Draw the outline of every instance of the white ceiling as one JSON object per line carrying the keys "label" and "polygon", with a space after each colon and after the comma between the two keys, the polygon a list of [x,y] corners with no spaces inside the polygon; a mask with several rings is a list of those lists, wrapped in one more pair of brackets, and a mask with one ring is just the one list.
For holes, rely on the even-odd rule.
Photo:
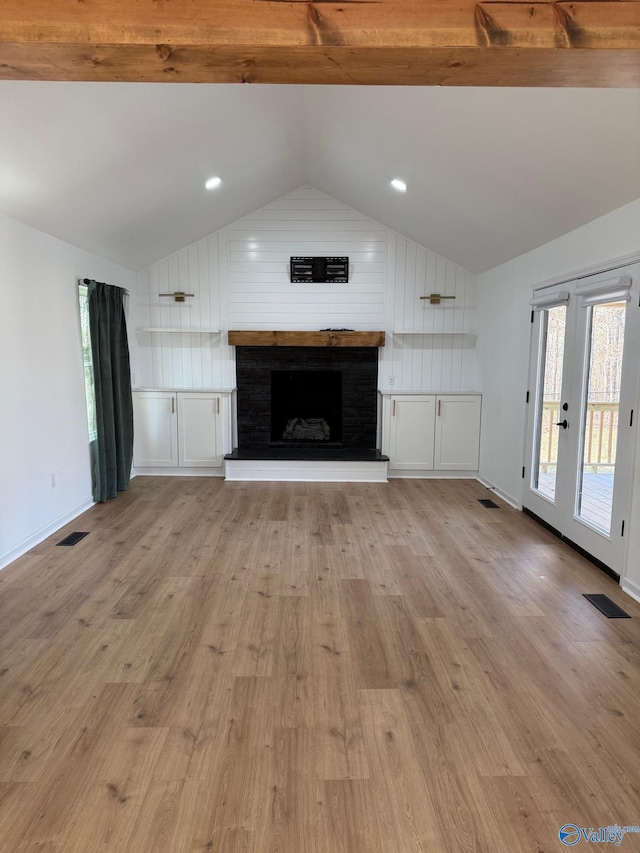
{"label": "white ceiling", "polygon": [[[138,269],[222,227],[300,185],[311,184],[475,272],[484,271],[640,197],[640,90],[194,85],[21,82],[0,82],[0,211],[126,267]],[[224,180],[217,192],[204,191],[204,180],[215,173]],[[390,190],[389,179],[399,176],[409,184],[406,195]]]}

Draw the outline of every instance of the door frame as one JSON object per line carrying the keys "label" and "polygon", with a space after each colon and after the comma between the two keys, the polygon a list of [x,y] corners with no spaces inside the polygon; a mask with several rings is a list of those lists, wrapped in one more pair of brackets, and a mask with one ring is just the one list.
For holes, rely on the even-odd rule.
{"label": "door frame", "polygon": [[[532,314],[528,383],[528,403],[525,427],[523,480],[521,498],[522,506],[599,564],[617,576],[624,578],[628,551],[628,527],[632,509],[634,451],[638,453],[637,424],[640,414],[640,377],[635,366],[640,362],[640,255],[634,255],[619,265],[603,264],[598,268],[533,287],[533,304],[537,297],[550,297],[565,290],[571,294],[567,307],[567,331],[573,322],[573,334],[576,352],[565,351],[563,362],[563,380],[576,375],[575,354],[583,361],[586,354],[584,343],[586,324],[581,313],[585,309],[580,303],[580,286],[594,286],[617,276],[632,275],[630,297],[626,317],[622,385],[618,431],[618,450],[627,460],[622,466],[617,466],[610,536],[606,537],[575,515],[575,496],[581,463],[569,460],[563,470],[559,465],[558,475],[566,476],[567,469],[571,469],[569,483],[564,483],[564,488],[571,491],[570,505],[559,511],[544,512],[545,503],[552,508],[556,505],[534,491],[531,486],[537,415],[537,387],[539,368],[540,330],[540,310]],[[603,561],[601,545],[606,538],[613,544]],[[581,416],[582,401],[578,409],[572,412],[574,421]],[[577,445],[578,460],[582,456],[582,440]],[[581,380],[580,396],[585,394],[584,381]],[[634,413],[632,424],[629,417],[632,409]],[[563,304],[560,299],[551,304]],[[555,517],[556,523],[548,520]]]}
{"label": "door frame", "polygon": [[[562,306],[566,308],[565,334],[573,319],[569,298],[568,284],[564,281],[562,284],[545,288],[544,293],[535,292],[532,301],[543,302],[538,311],[532,304],[529,357],[527,415],[525,427],[524,454],[524,476],[521,499],[523,507],[555,532],[562,535],[563,521],[557,517],[558,511],[556,501],[533,489],[531,485],[534,473],[534,455],[536,444],[539,410],[537,389],[541,378],[543,359],[543,342],[541,325],[545,309]],[[567,375],[571,370],[574,352],[563,346],[562,370],[563,374],[563,388]],[[558,464],[556,475],[556,498],[559,490],[568,487],[561,476],[565,473]],[[558,442],[564,442],[567,437],[559,432]],[[566,455],[560,461],[566,463]]]}

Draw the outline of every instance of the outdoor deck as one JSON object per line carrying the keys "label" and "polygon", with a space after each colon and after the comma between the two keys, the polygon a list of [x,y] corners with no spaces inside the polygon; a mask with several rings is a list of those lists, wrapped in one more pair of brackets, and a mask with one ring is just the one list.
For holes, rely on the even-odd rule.
{"label": "outdoor deck", "polygon": [[[584,465],[580,519],[608,533],[611,527],[611,517],[618,422],[618,401],[611,400],[588,403],[584,427]],[[543,404],[542,419],[540,427],[540,456],[539,491],[543,495],[553,500],[554,490],[555,468],[558,457],[558,435],[557,422],[562,419],[559,401],[545,400]]]}
{"label": "outdoor deck", "polygon": [[[610,531],[614,476],[613,471],[601,471],[597,473],[585,472],[583,478],[582,499],[580,516],[584,521],[608,532]],[[541,473],[539,477],[539,491],[545,496],[552,499],[555,474],[551,472]]]}

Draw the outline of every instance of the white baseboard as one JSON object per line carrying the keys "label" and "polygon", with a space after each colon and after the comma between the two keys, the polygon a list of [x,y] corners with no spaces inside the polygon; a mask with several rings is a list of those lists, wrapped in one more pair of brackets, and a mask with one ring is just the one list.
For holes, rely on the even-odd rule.
{"label": "white baseboard", "polygon": [[0,569],[4,568],[74,519],[95,505],[93,498],[87,498],[75,507],[57,518],[28,537],[23,540],[11,549],[0,556]]}
{"label": "white baseboard", "polygon": [[132,476],[156,476],[179,477],[224,477],[224,468],[220,467],[216,468],[209,468],[169,467],[136,468]]}
{"label": "white baseboard", "polygon": [[457,471],[435,470],[407,469],[390,469],[388,472],[389,479],[465,479],[477,479],[477,471]]}
{"label": "white baseboard", "polygon": [[622,590],[638,602],[640,603],[640,584],[639,584],[626,578],[621,579],[621,586]]}
{"label": "white baseboard", "polygon": [[360,462],[337,461],[265,460],[226,460],[225,469],[225,479],[229,481],[282,481],[305,482],[387,482],[387,462],[380,461]]}
{"label": "white baseboard", "polygon": [[517,500],[510,495],[486,481],[481,477],[476,475],[477,481],[487,488],[495,493],[498,497],[517,510],[522,511],[523,507],[522,503]]}

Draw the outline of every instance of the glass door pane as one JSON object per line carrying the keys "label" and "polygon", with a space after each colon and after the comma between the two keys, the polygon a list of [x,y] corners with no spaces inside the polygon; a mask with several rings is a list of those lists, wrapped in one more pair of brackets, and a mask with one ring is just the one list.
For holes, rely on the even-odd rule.
{"label": "glass door pane", "polygon": [[586,310],[590,311],[588,339],[588,373],[586,377],[586,392],[581,420],[582,428],[581,442],[582,450],[582,462],[576,498],[576,516],[606,534],[610,534],[614,484],[625,323],[626,301],[592,306]]}
{"label": "glass door pane", "polygon": [[559,427],[555,425],[561,420],[561,398],[567,307],[562,305],[543,310],[541,318],[541,348],[539,362],[541,374],[538,379],[537,419],[532,483],[532,487],[549,500],[555,501],[558,454],[558,439]]}

